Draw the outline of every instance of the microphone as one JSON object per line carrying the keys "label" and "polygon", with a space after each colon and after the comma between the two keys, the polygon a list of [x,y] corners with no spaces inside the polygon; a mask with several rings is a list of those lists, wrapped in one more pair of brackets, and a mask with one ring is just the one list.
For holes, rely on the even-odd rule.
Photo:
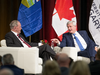
{"label": "microphone", "polygon": [[76,37],[73,38],[76,39]]}

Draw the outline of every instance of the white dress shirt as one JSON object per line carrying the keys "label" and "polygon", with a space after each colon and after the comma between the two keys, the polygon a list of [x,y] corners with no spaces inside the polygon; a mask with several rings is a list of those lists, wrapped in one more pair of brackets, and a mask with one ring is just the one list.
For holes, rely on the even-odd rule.
{"label": "white dress shirt", "polygon": [[[19,39],[19,37],[18,37],[16,32],[12,31],[15,35],[20,41],[24,47],[28,47],[24,42]],[[23,39],[22,38],[22,40],[23,40]]]}
{"label": "white dress shirt", "polygon": [[[82,45],[85,50],[87,47],[87,45],[85,41],[81,35],[76,31],[75,34],[76,37],[78,38]],[[80,49],[75,39],[73,33],[72,35],[76,49],[77,49],[77,53],[78,51],[79,53]],[[78,56],[77,59],[78,60],[82,60],[82,57]],[[60,44],[60,40],[58,44],[59,46]]]}
{"label": "white dress shirt", "polygon": [[[80,34],[76,31],[75,34],[76,37],[78,38],[82,45],[85,50],[87,47],[87,45],[85,41]],[[80,51],[80,49],[75,39],[73,34],[72,33],[73,40],[74,38],[74,43],[78,53]],[[82,58],[83,57],[79,56],[78,55],[77,60],[82,60]]]}
{"label": "white dress shirt", "polygon": [[[75,34],[76,37],[78,38],[82,45],[85,50],[87,47],[87,45],[85,41],[80,34],[76,31]],[[75,46],[78,50],[79,52],[80,50],[80,49],[75,39],[73,33],[72,36],[73,37]]]}
{"label": "white dress shirt", "polygon": [[[78,38],[82,45],[85,50],[87,47],[87,45],[85,41],[80,34],[76,31],[75,34],[76,37]],[[78,50],[79,52],[80,50],[80,49],[75,39],[73,33],[72,35],[74,42],[75,46]],[[59,43],[56,45],[60,45],[60,40]]]}

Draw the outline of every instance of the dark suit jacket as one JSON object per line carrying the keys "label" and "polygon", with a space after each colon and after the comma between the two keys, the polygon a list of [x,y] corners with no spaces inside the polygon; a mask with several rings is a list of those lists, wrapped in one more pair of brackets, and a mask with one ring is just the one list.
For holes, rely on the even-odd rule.
{"label": "dark suit jacket", "polygon": [[68,73],[69,69],[66,67],[60,67],[61,73],[61,75],[68,75]]}
{"label": "dark suit jacket", "polygon": [[96,61],[90,63],[89,66],[91,75],[100,75],[100,60],[96,60]]}
{"label": "dark suit jacket", "polygon": [[[89,57],[87,58],[94,57],[95,57],[96,52],[95,49],[96,44],[90,39],[86,31],[78,31],[78,32],[83,38],[87,44],[87,48],[83,51],[79,51],[78,54],[78,56]],[[63,33],[63,38],[61,42],[60,47],[66,47],[64,46],[71,47],[75,47],[74,41],[71,33],[65,33],[64,35]]]}
{"label": "dark suit jacket", "polygon": [[7,68],[12,70],[14,74],[15,75],[24,75],[24,69],[21,69],[14,65],[4,65],[3,67],[2,65],[0,69]]}
{"label": "dark suit jacket", "polygon": [[[12,47],[23,47],[22,43],[20,41],[15,35],[13,32],[8,32],[5,36],[7,46]],[[20,33],[19,35],[20,37],[31,46],[33,47],[34,46],[38,46],[38,43],[31,43],[26,40]]]}

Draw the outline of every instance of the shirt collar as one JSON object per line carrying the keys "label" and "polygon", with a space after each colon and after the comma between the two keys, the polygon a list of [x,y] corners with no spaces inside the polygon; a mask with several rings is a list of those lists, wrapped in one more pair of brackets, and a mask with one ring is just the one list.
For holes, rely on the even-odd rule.
{"label": "shirt collar", "polygon": [[13,31],[12,32],[17,36],[17,33]]}
{"label": "shirt collar", "polygon": [[72,33],[77,35],[79,33],[77,31],[74,33]]}

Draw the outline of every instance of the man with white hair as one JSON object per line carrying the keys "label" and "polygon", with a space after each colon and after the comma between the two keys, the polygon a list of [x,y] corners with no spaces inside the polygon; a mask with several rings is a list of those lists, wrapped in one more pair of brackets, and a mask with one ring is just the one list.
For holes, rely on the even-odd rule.
{"label": "man with white hair", "polygon": [[61,43],[58,39],[55,38],[50,40],[53,41],[55,43],[59,44],[60,47],[67,47],[65,46],[70,47],[76,47],[78,51],[78,56],[81,56],[90,58],[91,61],[94,61],[94,58],[96,53],[95,48],[96,44],[90,39],[86,31],[85,30],[81,31],[76,31],[76,25],[74,21],[70,21],[67,23],[67,27],[69,32],[68,33],[64,33],[63,36]]}
{"label": "man with white hair", "polygon": [[40,46],[40,43],[29,42],[25,39],[23,35],[21,35],[21,31],[22,27],[21,29],[21,23],[17,20],[13,20],[10,24],[10,29],[12,30],[5,35],[6,45],[9,47],[29,47],[27,48],[34,47],[38,47],[39,49],[39,58],[40,56],[43,60],[43,63],[45,63],[45,61],[50,60],[50,57],[55,60],[56,60],[57,56],[56,54],[51,48],[48,44],[41,44]]}

